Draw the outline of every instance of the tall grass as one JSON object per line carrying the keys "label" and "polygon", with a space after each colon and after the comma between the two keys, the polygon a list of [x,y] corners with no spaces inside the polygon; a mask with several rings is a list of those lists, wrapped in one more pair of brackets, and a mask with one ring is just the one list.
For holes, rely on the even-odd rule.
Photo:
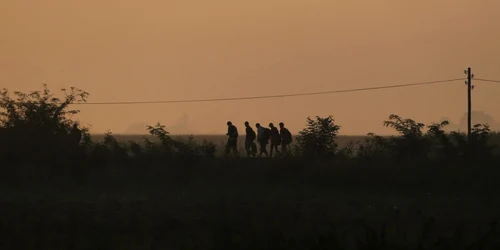
{"label": "tall grass", "polygon": [[0,175],[1,190],[0,223],[3,232],[0,237],[4,249],[97,249],[299,249],[419,249],[464,249],[475,244],[497,247],[498,231],[495,222],[498,217],[499,195],[500,187],[497,183],[500,171],[496,166],[456,166],[430,165],[406,167],[373,164],[332,167],[328,164],[286,159],[214,159],[189,164],[181,161],[145,166],[139,164],[109,165],[88,169],[67,167],[75,172],[56,171],[57,175],[31,165],[20,166],[17,172]]}

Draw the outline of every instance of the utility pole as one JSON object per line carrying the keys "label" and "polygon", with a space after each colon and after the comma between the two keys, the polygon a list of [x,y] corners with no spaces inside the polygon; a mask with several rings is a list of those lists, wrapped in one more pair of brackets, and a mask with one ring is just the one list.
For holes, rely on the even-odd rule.
{"label": "utility pole", "polygon": [[467,67],[469,68],[463,72],[466,74],[467,74],[467,80],[465,83],[467,86],[468,109],[467,129],[467,134],[469,145],[471,144],[471,138],[472,140],[471,133],[471,105],[472,107],[471,98],[471,92],[474,87],[472,84],[472,80],[474,77],[474,73],[473,75],[470,67]]}

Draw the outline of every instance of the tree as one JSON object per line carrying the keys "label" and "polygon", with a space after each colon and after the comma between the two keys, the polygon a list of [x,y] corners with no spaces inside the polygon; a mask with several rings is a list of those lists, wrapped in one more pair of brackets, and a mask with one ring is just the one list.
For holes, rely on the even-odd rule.
{"label": "tree", "polygon": [[172,156],[174,152],[174,142],[170,136],[168,131],[166,130],[166,126],[159,123],[158,122],[155,126],[146,125],[146,129],[150,135],[154,136],[158,139],[160,144],[158,148],[154,143],[150,141],[146,137],[145,141],[146,147],[151,153],[168,157]]}
{"label": "tree", "polygon": [[471,156],[472,158],[488,160],[491,155],[492,151],[496,146],[491,145],[489,140],[491,131],[489,124],[475,124],[473,127],[471,132],[472,136],[472,141],[470,142],[471,148]]}
{"label": "tree", "polygon": [[445,131],[444,128],[449,125],[449,121],[445,120],[438,123],[432,123],[427,126],[428,130],[424,136],[429,140],[431,145],[430,154],[430,158],[434,159],[443,160],[454,160],[458,158],[460,154],[458,149],[454,146],[448,135]]}
{"label": "tree", "polygon": [[[70,142],[70,133],[74,124],[78,127],[78,123],[70,118],[81,111],[68,108],[72,104],[85,102],[89,94],[86,92],[73,87],[68,90],[62,88],[63,96],[62,98],[55,97],[44,83],[42,91],[34,91],[27,93],[23,93],[18,91],[14,92],[12,97],[8,89],[3,89],[0,93],[0,126],[3,132],[0,134],[2,143],[1,149],[5,154],[6,148],[9,150],[8,154],[13,154],[18,157],[29,158],[51,157],[58,154],[61,155],[72,147],[67,147]],[[81,131],[86,131],[86,128],[80,128]]]}
{"label": "tree", "polygon": [[34,91],[26,93],[15,91],[13,99],[7,89],[3,89],[0,93],[0,108],[4,109],[0,114],[0,126],[5,128],[24,127],[43,127],[55,131],[62,129],[69,130],[74,123],[70,118],[81,111],[73,109],[68,109],[69,105],[76,103],[80,103],[85,102],[89,94],[88,93],[73,87],[71,87],[69,91],[65,89],[61,89],[65,97],[61,99],[54,96],[44,83],[42,91]]}
{"label": "tree", "polygon": [[337,146],[335,140],[337,136],[341,126],[336,125],[332,116],[324,118],[317,116],[314,120],[309,117],[306,118],[307,127],[300,131],[297,139],[296,152],[300,155],[305,157],[320,158],[327,158],[332,157],[336,154]]}
{"label": "tree", "polygon": [[430,144],[423,136],[422,130],[425,126],[425,124],[417,122],[411,119],[405,119],[400,116],[392,113],[389,117],[389,120],[384,121],[383,124],[384,126],[394,128],[402,136],[393,138],[393,144],[396,155],[396,160],[401,160],[404,158],[415,159],[421,157],[427,157],[427,153],[429,152]]}
{"label": "tree", "polygon": [[386,161],[390,160],[393,155],[394,149],[393,145],[393,141],[389,138],[385,138],[381,136],[377,135],[373,133],[368,133],[367,136],[368,136],[363,143],[360,144],[357,154],[357,158],[363,162]]}

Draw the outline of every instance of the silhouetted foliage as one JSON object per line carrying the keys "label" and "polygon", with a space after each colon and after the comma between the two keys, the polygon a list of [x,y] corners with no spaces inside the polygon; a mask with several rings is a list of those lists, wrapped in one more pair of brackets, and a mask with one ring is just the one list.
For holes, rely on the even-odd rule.
{"label": "silhouetted foliage", "polygon": [[143,150],[140,144],[137,143],[133,141],[129,141],[129,146],[130,150],[134,157],[135,156],[141,156],[143,154]]}
{"label": "silhouetted foliage", "polygon": [[471,130],[471,147],[472,151],[471,153],[473,158],[478,159],[488,160],[491,156],[492,152],[496,146],[490,144],[489,140],[491,131],[488,124],[475,124]]}
{"label": "silhouetted foliage", "polygon": [[170,136],[168,131],[166,130],[166,126],[159,123],[153,126],[147,125],[146,130],[152,135],[156,137],[160,144],[158,145],[152,142],[145,138],[145,141],[147,152],[160,157],[167,157],[167,158],[172,156],[174,152],[173,148],[174,142]]}
{"label": "silhouetted foliage", "polygon": [[[447,121],[426,125],[392,114],[383,125],[397,130],[399,136],[382,137],[371,133],[363,143],[350,143],[339,150],[336,140],[340,129],[332,117],[307,119],[307,126],[299,134],[293,147],[296,158],[265,162],[259,159],[217,160],[195,166],[191,160],[206,159],[216,156],[216,145],[206,140],[199,144],[192,135],[186,139],[172,139],[165,125],[159,124],[144,127],[154,139],[145,138],[142,142],[121,142],[109,130],[101,142],[93,141],[86,127],[78,127],[83,134],[79,145],[73,145],[72,128],[77,122],[71,119],[79,112],[68,108],[71,104],[85,100],[88,94],[75,89],[65,93],[65,98],[58,100],[45,87],[44,92],[26,94],[16,93],[13,100],[5,89],[0,95],[0,151],[3,164],[7,157],[18,162],[24,160],[51,163],[84,160],[92,167],[108,165],[105,171],[83,172],[59,171],[40,174],[42,167],[50,164],[26,164],[16,169],[34,165],[33,177],[21,171],[7,176],[3,170],[1,177],[2,190],[6,195],[0,207],[2,233],[0,243],[5,249],[89,249],[137,248],[162,249],[440,249],[500,249],[500,229],[495,219],[488,226],[478,227],[466,237],[464,227],[457,227],[453,235],[448,232],[461,213],[448,217],[453,208],[463,209],[467,224],[477,218],[481,225],[487,217],[496,216],[496,169],[492,168],[488,171],[437,171],[433,168],[396,170],[389,168],[363,172],[347,168],[327,169],[333,162],[315,162],[310,159],[340,159],[340,163],[372,167],[384,166],[399,162],[396,166],[414,165],[451,166],[467,157],[476,161],[494,159],[491,131],[487,123],[473,126],[471,141],[461,132],[444,133]],[[381,217],[392,209],[396,212],[389,222],[379,225]],[[444,216],[444,225],[438,227],[435,217],[421,215],[427,213]],[[352,220],[345,230],[333,226],[337,221],[344,223]],[[230,198],[219,208],[216,199],[220,196]],[[84,180],[75,185],[76,175]],[[400,209],[395,204],[400,205],[404,218],[399,219]],[[387,195],[394,190],[397,198]],[[417,214],[421,220],[412,218],[412,214]],[[371,214],[376,219],[369,224]],[[468,190],[463,197],[461,190]]]}
{"label": "silhouetted foliage", "polygon": [[211,158],[215,156],[216,148],[214,144],[205,140],[203,141],[201,145],[197,143],[192,135],[187,138],[186,142],[182,140],[175,142],[176,149],[177,155],[183,157],[187,158],[192,157],[207,157]]}
{"label": "silhouetted foliage", "polygon": [[317,116],[316,119],[306,118],[307,126],[300,132],[296,139],[297,143],[296,148],[296,153],[300,156],[311,158],[322,159],[334,156],[338,147],[335,141],[335,139],[340,129],[340,126],[336,125],[332,116],[324,118]]}
{"label": "silhouetted foliage", "polygon": [[[166,127],[159,123],[152,126],[146,125],[145,130],[156,139],[144,138],[143,142],[119,142],[109,130],[101,142],[93,142],[87,128],[80,126],[73,118],[80,110],[69,109],[70,105],[87,101],[88,93],[75,88],[68,90],[63,89],[63,98],[56,98],[44,84],[43,90],[26,93],[14,92],[13,98],[5,88],[0,94],[0,155],[2,159],[11,161],[60,162],[71,160],[78,162],[86,158],[95,163],[125,162],[134,157],[138,161],[150,159],[164,160],[176,158],[190,159],[215,157],[217,150],[216,144],[205,140],[199,144],[192,135],[186,139],[172,139]],[[429,161],[444,162],[458,162],[464,159],[487,160],[492,159],[495,147],[490,140],[490,129],[488,124],[476,124],[472,130],[472,137],[470,143],[464,133],[457,132],[445,133],[445,127],[449,125],[448,120],[427,125],[393,114],[382,124],[399,132],[398,136],[383,137],[370,133],[363,142],[351,143],[340,149],[335,141],[341,127],[336,125],[332,116],[307,118],[305,127],[296,138],[296,142],[290,150],[292,156],[310,159],[331,159],[336,156],[338,161],[395,163],[400,162],[412,163]],[[79,136],[75,137],[75,129],[79,131]],[[81,141],[75,143],[76,138]]]}
{"label": "silhouetted foliage", "polygon": [[441,161],[445,161],[449,159],[457,159],[459,156],[459,152],[453,144],[449,137],[444,130],[444,127],[449,125],[449,121],[443,121],[440,123],[433,123],[427,126],[428,130],[426,134],[427,139],[430,140],[430,144],[431,146],[429,156],[431,159],[435,159]]}
{"label": "silhouetted foliage", "polygon": [[[0,108],[3,110],[0,113],[0,126],[2,130],[0,141],[2,141],[2,151],[5,157],[10,157],[10,160],[18,161],[23,160],[54,160],[54,157],[72,153],[70,151],[76,149],[71,144],[71,130],[74,124],[78,126],[77,122],[72,120],[71,117],[79,113],[79,110],[69,109],[70,105],[77,103],[85,102],[88,95],[88,93],[73,87],[68,90],[62,89],[64,96],[61,98],[55,97],[45,84],[42,91],[33,91],[28,93],[16,92],[11,96],[8,90],[4,89],[0,92]],[[85,128],[79,128],[85,133]]]}
{"label": "silhouetted foliage", "polygon": [[[471,159],[489,159],[492,155],[492,151],[495,147],[488,140],[490,131],[487,124],[476,124],[472,130],[472,139],[470,143],[471,147],[469,149],[469,143],[465,134],[458,132],[452,132],[448,134],[444,131],[445,126],[449,125],[449,121],[443,121],[439,123],[432,123],[426,126],[411,119],[405,119],[395,114],[389,116],[389,120],[384,122],[384,126],[391,127],[401,134],[400,136],[384,137],[377,136],[372,133],[368,134],[370,137],[366,139],[364,143],[360,145],[357,156],[359,160],[374,161],[372,160],[389,162],[393,161],[398,162],[405,160],[407,162],[418,162],[422,160],[444,162],[457,162],[465,159],[469,150]],[[424,127],[428,129],[426,133],[422,132]]]}
{"label": "silhouetted foliage", "polygon": [[374,161],[378,162],[385,161],[389,161],[393,155],[393,147],[390,139],[379,136],[372,133],[368,133],[368,137],[365,142],[360,144],[357,154],[357,158],[362,161],[368,162],[372,162]]}
{"label": "silhouetted foliage", "polygon": [[392,145],[395,150],[395,156],[397,161],[406,160],[415,160],[425,155],[429,152],[430,146],[429,141],[424,138],[422,130],[425,126],[425,124],[416,122],[411,119],[405,119],[397,115],[393,114],[389,116],[389,120],[384,121],[384,126],[393,128],[401,135],[398,137],[392,137]]}

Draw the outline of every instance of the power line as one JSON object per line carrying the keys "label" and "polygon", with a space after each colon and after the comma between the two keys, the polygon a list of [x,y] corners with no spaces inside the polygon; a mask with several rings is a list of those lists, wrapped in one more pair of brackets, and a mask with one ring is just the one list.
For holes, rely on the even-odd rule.
{"label": "power line", "polygon": [[228,101],[243,100],[264,99],[281,98],[288,97],[307,96],[318,95],[331,94],[352,92],[356,92],[376,90],[385,89],[406,87],[415,86],[435,84],[442,83],[447,83],[466,79],[464,78],[458,78],[456,79],[451,79],[445,80],[424,82],[405,84],[396,85],[380,86],[364,88],[337,90],[317,92],[290,94],[259,96],[240,97],[224,98],[202,99],[171,100],[159,101],[135,101],[113,102],[97,102],[77,103],[74,104],[78,105],[121,105],[144,104],[150,104],[173,103],[185,103],[208,102]]}
{"label": "power line", "polygon": [[474,78],[474,80],[479,81],[487,82],[500,83],[500,80],[494,80],[484,79],[478,78]]}

